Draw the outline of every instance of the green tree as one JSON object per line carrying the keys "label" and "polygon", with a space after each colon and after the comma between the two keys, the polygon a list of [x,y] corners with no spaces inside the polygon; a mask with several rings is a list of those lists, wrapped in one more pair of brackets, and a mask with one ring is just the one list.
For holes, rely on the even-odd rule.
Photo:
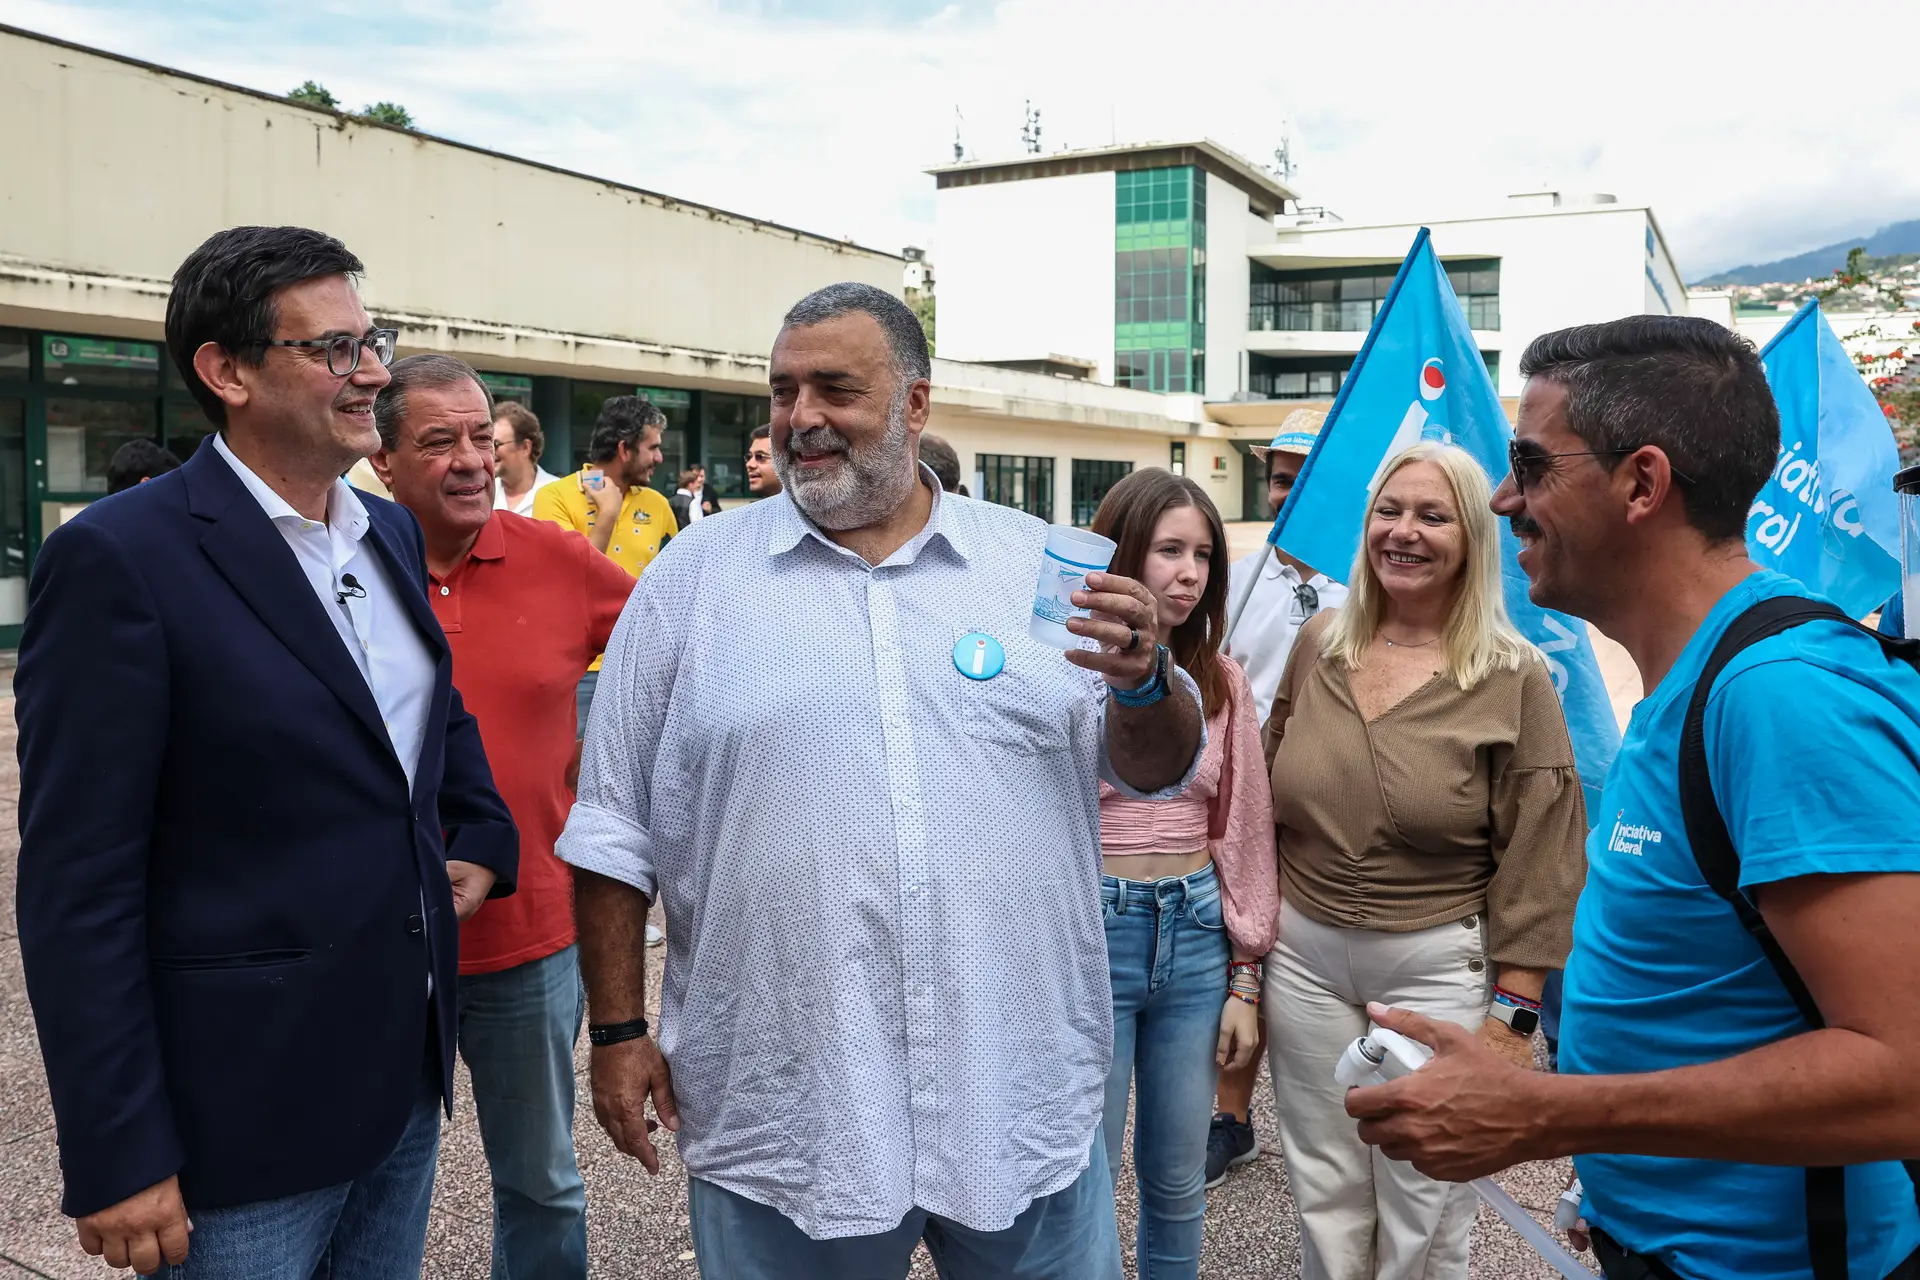
{"label": "green tree", "polygon": [[359,114],[361,118],[380,123],[409,129],[415,126],[409,111],[400,104],[389,101],[382,101],[365,107]]}
{"label": "green tree", "polygon": [[334,110],[340,109],[338,99],[322,85],[309,78],[287,95],[292,100],[314,106]]}
{"label": "green tree", "polygon": [[930,356],[935,350],[936,302],[935,294],[931,289],[925,290],[909,289],[905,291],[907,304],[919,320],[926,335]]}
{"label": "green tree", "polygon": [[1894,283],[1876,281],[1871,272],[1872,265],[1863,246],[1857,246],[1849,251],[1846,266],[1835,270],[1833,282],[1818,295],[1823,302],[1842,292],[1857,289],[1871,291],[1879,302],[1890,310],[1899,311],[1906,305],[1903,293]]}

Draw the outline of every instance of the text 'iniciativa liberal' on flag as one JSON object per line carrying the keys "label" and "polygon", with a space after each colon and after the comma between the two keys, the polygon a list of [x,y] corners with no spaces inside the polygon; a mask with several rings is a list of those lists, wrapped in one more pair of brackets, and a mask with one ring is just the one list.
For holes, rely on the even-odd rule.
{"label": "text 'iniciativa liberal' on flag", "polygon": [[[1462,309],[1422,227],[1398,273],[1286,503],[1277,516],[1268,541],[1330,577],[1345,580],[1361,543],[1368,490],[1388,459],[1424,438],[1459,445],[1475,457],[1496,486],[1507,471],[1511,429]],[[1531,603],[1527,577],[1518,564],[1519,543],[1506,522],[1500,523],[1505,604],[1514,624],[1545,656],[1564,709],[1590,813],[1598,813],[1601,789],[1620,742],[1617,721],[1584,624]]]}
{"label": "text 'iniciativa liberal' on flag", "polygon": [[1750,509],[1747,531],[1749,554],[1758,564],[1793,577],[1857,619],[1883,604],[1901,586],[1899,512],[1892,479],[1899,465],[1897,445],[1885,416],[1815,301],[1808,302],[1760,354],[1780,415],[1781,452],[1771,477]]}

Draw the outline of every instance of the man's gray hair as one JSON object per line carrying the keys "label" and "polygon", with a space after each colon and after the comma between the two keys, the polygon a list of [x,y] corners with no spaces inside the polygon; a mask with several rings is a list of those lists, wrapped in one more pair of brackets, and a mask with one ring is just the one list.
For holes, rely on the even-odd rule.
{"label": "man's gray hair", "polygon": [[374,407],[375,426],[383,447],[391,451],[397,446],[400,426],[406,414],[406,397],[412,390],[456,385],[469,380],[480,389],[490,416],[494,407],[491,393],[477,371],[465,362],[453,356],[437,353],[426,353],[400,359],[390,367],[391,381],[378,393]]}
{"label": "man's gray hair", "polygon": [[814,325],[852,313],[868,314],[879,325],[889,344],[896,373],[902,381],[901,392],[914,381],[931,379],[931,365],[925,333],[916,315],[900,299],[881,289],[861,282],[841,282],[821,288],[803,298],[784,316],[783,327]]}

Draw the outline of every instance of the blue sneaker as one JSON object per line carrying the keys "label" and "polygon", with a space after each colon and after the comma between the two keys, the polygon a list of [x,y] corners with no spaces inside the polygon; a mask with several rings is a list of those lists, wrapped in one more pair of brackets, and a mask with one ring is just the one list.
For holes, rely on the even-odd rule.
{"label": "blue sneaker", "polygon": [[1258,1138],[1250,1124],[1239,1120],[1228,1113],[1215,1113],[1210,1127],[1207,1149],[1205,1186],[1210,1189],[1221,1184],[1231,1169],[1257,1160],[1261,1153]]}

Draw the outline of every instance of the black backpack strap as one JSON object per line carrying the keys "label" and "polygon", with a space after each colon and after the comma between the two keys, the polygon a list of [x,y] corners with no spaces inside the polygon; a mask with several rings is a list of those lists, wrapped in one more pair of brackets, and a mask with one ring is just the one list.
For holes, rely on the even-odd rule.
{"label": "black backpack strap", "polygon": [[[1826,1026],[1820,1010],[1791,961],[1752,902],[1739,887],[1740,861],[1712,790],[1704,733],[1705,711],[1715,683],[1729,662],[1747,647],[1811,620],[1842,622],[1875,639],[1887,654],[1920,668],[1920,641],[1895,639],[1870,630],[1829,603],[1789,595],[1761,600],[1733,621],[1711,653],[1694,688],[1684,723],[1679,761],[1679,794],[1690,849],[1708,886],[1730,905],[1765,955],[1804,1019],[1815,1029]],[[1845,1170],[1839,1167],[1807,1168],[1806,1189],[1809,1248],[1814,1280],[1848,1280]],[[1906,1164],[1920,1204],[1920,1161]]]}

